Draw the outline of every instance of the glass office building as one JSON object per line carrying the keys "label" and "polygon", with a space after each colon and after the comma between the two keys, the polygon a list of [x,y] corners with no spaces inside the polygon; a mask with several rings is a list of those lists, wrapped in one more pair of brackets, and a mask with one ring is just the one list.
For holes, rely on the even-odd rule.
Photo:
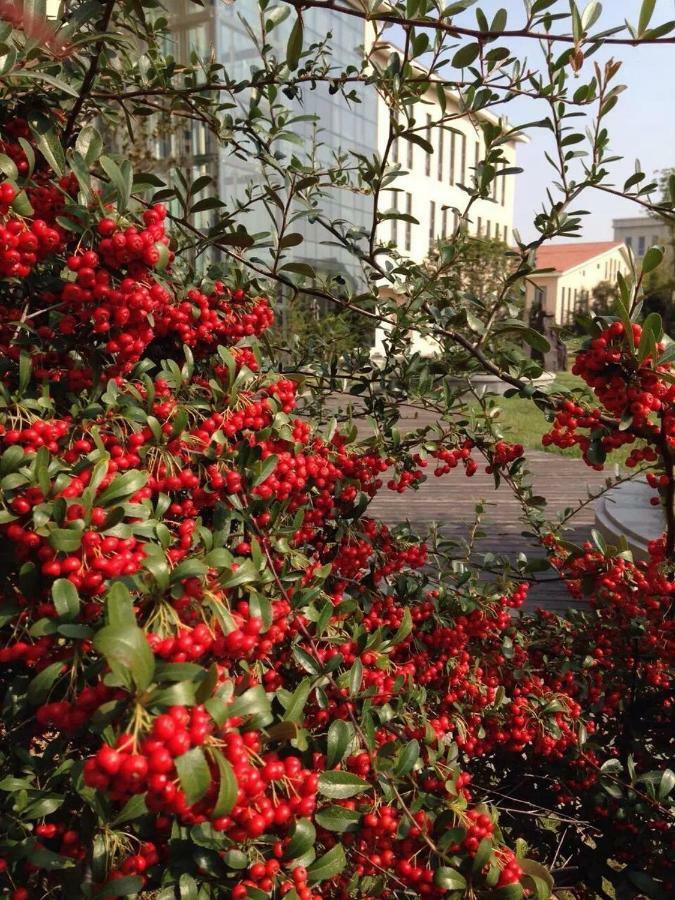
{"label": "glass office building", "polygon": [[[259,52],[241,20],[245,19],[255,33],[260,33],[259,8],[256,0],[238,0],[230,5],[217,0],[204,9],[182,0],[171,4],[171,43],[166,49],[178,59],[188,59],[193,50],[206,59],[212,54],[224,68],[228,77],[237,80],[248,79],[252,67],[261,67]],[[282,101],[295,113],[315,117],[315,121],[303,121],[293,125],[293,132],[303,139],[301,144],[284,144],[284,152],[292,152],[302,160],[315,146],[318,159],[329,162],[334,154],[344,149],[371,156],[377,151],[377,96],[374,90],[359,88],[360,103],[348,103],[340,94],[330,95],[327,83],[317,83],[315,89],[303,89],[299,99]],[[244,198],[247,184],[261,182],[257,163],[239,159],[230,146],[217,144],[200,123],[180,124],[177,137],[174,132],[165,139],[171,146],[157,146],[159,157],[176,159],[192,169],[192,178],[200,174],[210,174],[217,183],[219,196],[229,205],[236,198]],[[332,56],[338,70],[350,64],[360,67],[365,34],[362,20],[319,9],[310,9],[303,13],[305,45],[323,40],[330,31]],[[303,234],[304,242],[294,250],[295,261],[308,261],[323,271],[341,270],[358,279],[358,265],[352,256],[340,248],[323,244],[334,239],[321,225],[301,219],[292,227]],[[350,226],[370,228],[373,198],[347,188],[334,187],[321,202],[323,215],[327,221],[342,220]],[[270,231],[270,219],[262,204],[256,204],[253,211],[240,216],[250,234]],[[270,39],[277,57],[284,60],[287,40],[296,14],[292,9],[290,16],[271,32]],[[246,94],[236,95],[242,104],[248,103]]]}

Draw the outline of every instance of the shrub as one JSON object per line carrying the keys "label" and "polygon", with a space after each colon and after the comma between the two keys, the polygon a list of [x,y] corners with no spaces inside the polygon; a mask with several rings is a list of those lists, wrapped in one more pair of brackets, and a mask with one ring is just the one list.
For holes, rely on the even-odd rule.
{"label": "shrub", "polygon": [[[271,306],[240,269],[224,280],[199,278],[176,252],[166,207],[135,192],[131,167],[104,154],[99,131],[62,114],[54,100],[64,86],[48,71],[55,93],[21,93],[3,108],[0,249],[0,466],[3,604],[0,610],[0,679],[3,706],[0,763],[0,879],[9,897],[289,897],[411,896],[550,897],[554,880],[544,864],[564,851],[576,886],[655,895],[674,886],[667,827],[675,775],[665,767],[672,710],[672,521],[644,564],[601,542],[574,548],[549,530],[543,538],[555,566],[574,591],[589,594],[589,614],[518,616],[527,594],[527,577],[496,576],[492,581],[440,564],[438,549],[367,516],[369,500],[382,488],[402,493],[421,482],[431,459],[437,476],[470,477],[483,465],[498,479],[516,479],[524,449],[498,437],[488,426],[449,425],[433,441],[427,433],[400,441],[394,454],[335,425],[323,434],[296,413],[297,382],[272,372],[257,343],[274,321]],[[608,448],[635,443],[631,461],[657,463],[649,481],[672,507],[672,480],[664,469],[674,438],[672,364],[657,320],[631,321],[631,287],[623,282],[614,318],[599,318],[575,368],[596,394],[598,406],[554,396],[552,443],[579,443],[589,464],[600,465]],[[575,827],[569,837],[551,832],[550,810]],[[539,501],[522,489],[536,529]]]}

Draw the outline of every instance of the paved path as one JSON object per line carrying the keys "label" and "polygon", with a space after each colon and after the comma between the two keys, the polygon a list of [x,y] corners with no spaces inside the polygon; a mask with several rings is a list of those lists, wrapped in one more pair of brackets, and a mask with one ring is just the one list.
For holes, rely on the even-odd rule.
{"label": "paved path", "polygon": [[[428,478],[417,491],[409,490],[400,494],[383,489],[371,504],[370,512],[389,524],[408,522],[422,533],[431,523],[436,522],[443,537],[459,541],[466,538],[475,517],[475,505],[482,500],[487,502],[481,522],[485,536],[477,541],[473,560],[481,563],[483,554],[491,553],[515,559],[520,551],[531,557],[545,557],[541,546],[531,538],[522,535],[527,526],[521,520],[521,508],[507,484],[495,489],[493,476],[486,474],[484,464],[472,478],[466,478],[461,467],[440,478],[434,477],[431,460]],[[614,473],[611,467],[600,473],[588,467],[579,459],[530,450],[526,456],[536,494],[545,496],[548,502],[547,514],[549,518],[587,498],[589,491],[596,494]],[[576,605],[564,585],[551,569],[537,576],[539,580],[530,590],[528,608],[541,607],[557,610]],[[578,544],[588,539],[594,520],[593,503],[582,508],[569,522],[568,539]],[[402,433],[433,423],[433,415],[404,407],[399,427]],[[457,549],[458,558],[465,556],[460,544]]]}
{"label": "paved path", "polygon": [[[384,490],[373,501],[369,510],[390,525],[408,521],[422,533],[432,522],[438,522],[442,536],[460,542],[465,539],[474,520],[476,503],[485,500],[485,511],[481,518],[481,530],[486,535],[477,541],[473,558],[478,562],[486,552],[515,559],[522,551],[529,557],[543,557],[544,553],[537,541],[522,534],[527,528],[520,518],[521,509],[512,492],[505,483],[495,490],[493,477],[485,473],[484,466],[471,478],[467,478],[459,468],[440,478],[431,475],[416,492],[409,491],[401,495]],[[536,493],[545,496],[548,501],[547,513],[550,517],[586,498],[588,489],[595,493],[604,486],[608,473],[591,470],[579,460],[530,450],[526,455]],[[560,609],[573,605],[568,591],[551,570],[540,575],[540,583],[534,585],[530,592],[528,606]],[[593,524],[593,504],[588,504],[569,521],[568,539],[580,544],[588,538]],[[463,547],[458,545],[457,556],[463,557]]]}

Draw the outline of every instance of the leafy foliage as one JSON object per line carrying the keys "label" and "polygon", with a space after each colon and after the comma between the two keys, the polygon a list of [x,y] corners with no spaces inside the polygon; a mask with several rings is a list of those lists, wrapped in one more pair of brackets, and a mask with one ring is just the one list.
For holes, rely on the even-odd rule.
{"label": "leafy foliage", "polygon": [[[3,58],[0,134],[0,462],[2,747],[0,753],[0,879],[9,897],[301,897],[393,896],[552,897],[563,851],[582,891],[667,895],[674,879],[667,837],[675,779],[667,764],[672,710],[673,352],[658,315],[641,313],[642,275],[618,282],[615,305],[587,322],[588,339],[574,366],[594,395],[535,392],[529,380],[541,371],[522,346],[542,340],[517,317],[517,292],[543,239],[577,232],[581,214],[567,211],[582,191],[604,183],[608,150],[603,120],[620,97],[612,62],[568,94],[568,80],[598,43],[598,3],[557,16],[545,0],[528,5],[524,35],[548,32],[542,78],[524,74],[503,41],[508,15],[476,12],[477,28],[453,23],[472,3],[374,10],[374,22],[405,21],[406,51],[355,70],[336,70],[329,37],[308,45],[303,15],[288,20],[282,55],[267,41],[291,8],[260,3],[264,65],[239,82],[208,57],[179,63],[163,51],[169,24],[152,2],[69,2],[57,27],[34,12],[1,9]],[[431,83],[414,61],[428,53],[462,70],[463,108],[473,116],[520,87],[551,104],[544,126],[556,140],[560,194],[536,219],[541,240],[519,244],[487,295],[459,304],[434,265],[417,264],[378,237],[379,193],[398,176],[387,160],[345,152],[330,164],[293,134],[305,119],[285,103],[316,83],[354,104],[365,82],[384,93],[393,111],[390,136],[425,146],[413,110]],[[570,544],[529,483],[522,447],[504,441],[484,404],[472,412],[446,375],[491,371],[551,414],[551,444],[579,446],[590,465],[601,466],[607,452],[625,444],[667,510],[665,533],[642,563],[598,535],[582,548]],[[431,462],[437,476],[471,477],[481,465],[516,492],[528,529],[547,550],[546,566],[589,602],[585,613],[518,614],[540,560],[492,561],[487,573],[446,543],[388,527],[367,514],[379,490],[414,491]],[[134,171],[128,154],[115,152],[115,132],[158,114],[196,119],[240,158],[250,152],[263,169],[244,202],[219,200],[209,177]],[[319,360],[270,343],[273,285],[389,328],[383,364],[342,346]],[[364,269],[362,282],[317,273],[293,254],[304,240],[297,223],[315,223],[335,187],[372,198],[375,227],[361,230],[322,219],[330,234]],[[506,124],[483,120],[484,158],[475,168],[462,221],[502,171]],[[375,425],[372,437],[338,417],[324,427],[326,396],[346,387]],[[576,105],[598,105],[589,159],[572,175],[585,136],[572,131]],[[437,424],[401,434],[397,425],[403,400],[438,412]],[[652,24],[653,4],[646,2],[627,40],[660,40],[673,26]],[[267,234],[249,234],[244,210],[256,201],[273,212]],[[411,329],[438,341],[439,358],[426,362],[408,350]],[[634,176],[624,192],[649,203],[650,187]],[[448,253],[466,244],[461,226]],[[508,819],[494,801],[510,800]]]}

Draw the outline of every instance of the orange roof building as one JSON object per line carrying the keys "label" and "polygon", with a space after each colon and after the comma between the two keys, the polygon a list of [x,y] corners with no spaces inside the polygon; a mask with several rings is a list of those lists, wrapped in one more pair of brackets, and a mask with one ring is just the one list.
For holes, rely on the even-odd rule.
{"label": "orange roof building", "polygon": [[588,242],[575,241],[542,246],[537,252],[536,258],[537,272],[529,278],[526,289],[526,305],[527,309],[540,304],[544,311],[553,317],[556,324],[567,325],[572,323],[576,314],[587,311],[592,301],[593,290],[602,282],[614,283],[619,272],[626,274],[630,269],[629,251],[621,241]]}

